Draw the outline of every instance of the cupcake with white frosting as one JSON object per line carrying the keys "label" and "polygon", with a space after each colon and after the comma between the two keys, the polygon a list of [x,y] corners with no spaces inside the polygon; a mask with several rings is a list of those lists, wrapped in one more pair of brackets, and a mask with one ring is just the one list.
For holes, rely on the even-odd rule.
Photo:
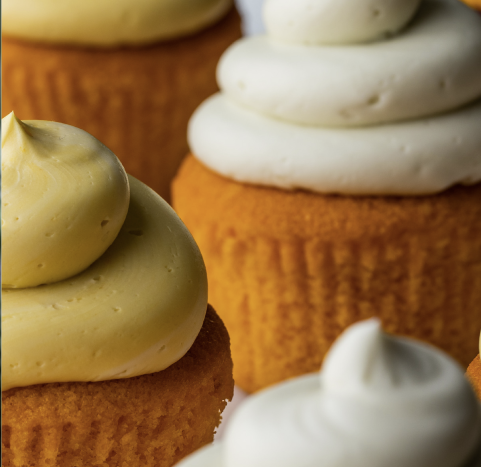
{"label": "cupcake with white frosting", "polygon": [[236,383],[251,392],[286,378],[316,370],[334,338],[351,323],[376,314],[382,318],[388,331],[420,338],[437,345],[466,365],[476,352],[475,343],[481,323],[481,235],[481,49],[481,17],[457,0],[273,1],[265,2],[265,23],[269,34],[240,40],[228,49],[218,65],[218,80],[222,91],[201,104],[190,121],[189,138],[193,155],[185,162],[174,184],[174,205],[201,248],[207,266],[212,303],[220,310],[231,336]]}
{"label": "cupcake with white frosting", "polygon": [[18,120],[12,113],[2,121],[2,467],[37,466],[82,466],[119,465],[170,466],[189,453],[211,441],[221,413],[233,391],[232,368],[227,331],[211,307],[207,306],[207,281],[202,257],[191,235],[167,203],[145,185],[127,174],[115,155],[99,141],[82,130],[61,123]]}
{"label": "cupcake with white frosting", "polygon": [[38,119],[62,122],[84,129],[104,142],[120,159],[128,172],[148,185],[166,199],[170,198],[170,182],[188,149],[186,135],[188,119],[197,106],[217,89],[215,81],[215,67],[223,51],[240,36],[240,20],[231,0],[105,0],[91,1],[73,0],[62,2],[51,0],[4,0],[2,6],[2,118],[13,110],[21,119]]}
{"label": "cupcake with white frosting", "polygon": [[394,337],[383,333],[377,320],[369,320],[354,325],[343,333],[327,355],[320,374],[310,374],[275,386],[251,397],[236,412],[227,427],[224,440],[189,457],[178,465],[184,467],[306,467],[314,465],[324,467],[351,465],[357,467],[382,467],[390,464],[399,467],[473,467],[481,465],[481,412],[479,403],[465,378],[461,367],[448,356],[431,346],[409,339]]}

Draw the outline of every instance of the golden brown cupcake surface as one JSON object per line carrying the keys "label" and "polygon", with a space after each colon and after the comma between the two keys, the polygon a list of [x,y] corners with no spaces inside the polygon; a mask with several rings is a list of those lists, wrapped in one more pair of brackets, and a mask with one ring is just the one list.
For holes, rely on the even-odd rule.
{"label": "golden brown cupcake surface", "polygon": [[172,465],[189,453],[213,440],[213,430],[220,422],[221,413],[233,393],[232,366],[229,349],[229,337],[222,322],[210,305],[203,326],[193,346],[183,358],[164,371],[127,379],[87,383],[56,383],[11,389],[2,393],[2,467],[18,467],[75,466],[80,467],[137,465],[163,467]]}
{"label": "golden brown cupcake surface", "polygon": [[244,389],[251,392],[289,377],[317,370],[327,349],[339,333],[351,323],[372,316],[380,316],[387,331],[427,340],[450,353],[466,366],[476,351],[481,318],[479,307],[481,299],[481,186],[456,187],[436,195],[424,197],[362,197],[323,195],[300,191],[293,192],[238,183],[217,175],[190,156],[184,163],[173,185],[174,207],[199,244],[207,267],[211,303],[218,309],[231,334],[235,381]]}

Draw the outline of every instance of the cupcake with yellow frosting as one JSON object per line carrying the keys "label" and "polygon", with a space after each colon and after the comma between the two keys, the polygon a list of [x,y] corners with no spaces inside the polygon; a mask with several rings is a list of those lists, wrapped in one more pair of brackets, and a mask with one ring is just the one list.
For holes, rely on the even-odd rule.
{"label": "cupcake with yellow frosting", "polygon": [[230,0],[179,0],[99,1],[5,0],[2,5],[2,117],[14,110],[20,118],[58,121],[82,128],[103,141],[118,156],[128,172],[148,185],[166,199],[170,196],[170,182],[187,150],[186,131],[188,119],[200,102],[216,91],[215,66],[222,52],[240,36],[240,20]]}
{"label": "cupcake with yellow frosting", "polygon": [[345,331],[335,343],[326,357],[321,372],[308,375],[277,385],[251,397],[234,413],[222,441],[206,448],[182,461],[177,467],[336,467],[341,466],[364,467],[383,467],[389,465],[400,467],[478,467],[481,463],[481,412],[479,403],[464,376],[462,368],[446,354],[424,343],[384,334],[375,319],[356,324]]}
{"label": "cupcake with yellow frosting", "polygon": [[457,0],[367,0],[311,1],[266,0],[264,12],[268,35],[242,39],[229,48],[219,62],[218,77],[221,92],[208,99],[196,110],[190,122],[189,139],[193,155],[185,161],[173,185],[173,205],[199,244],[207,266],[211,302],[219,311],[231,335],[235,382],[248,392],[318,368],[326,351],[339,333],[353,322],[374,315],[381,317],[388,331],[411,336],[436,344],[467,366],[476,351],[475,343],[481,324],[481,84],[481,17]]}
{"label": "cupcake with yellow frosting", "polygon": [[166,202],[144,184],[127,175],[119,161],[110,150],[86,132],[62,123],[19,120],[11,113],[2,122],[2,467],[39,466],[92,466],[119,465],[170,466],[189,453],[212,440],[221,412],[234,391],[228,334],[214,311],[207,304],[207,281],[202,257],[191,235]]}

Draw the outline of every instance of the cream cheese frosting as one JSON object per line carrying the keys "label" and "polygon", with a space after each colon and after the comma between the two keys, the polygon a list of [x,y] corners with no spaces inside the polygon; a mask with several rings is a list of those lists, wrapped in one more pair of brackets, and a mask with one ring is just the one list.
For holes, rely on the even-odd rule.
{"label": "cream cheese frosting", "polygon": [[[8,275],[12,262],[4,260],[13,236],[32,235],[30,242],[42,244],[44,232],[55,232],[47,241],[59,246],[68,262],[71,257],[75,260],[75,244],[70,248],[61,228],[52,230],[50,216],[54,213],[59,221],[69,217],[72,224],[77,212],[90,210],[93,218],[91,233],[88,216],[78,226],[73,226],[94,250],[101,242],[104,229],[115,222],[112,215],[107,225],[101,225],[104,218],[101,206],[111,203],[100,198],[106,194],[107,199],[117,193],[96,186],[109,183],[103,169],[110,165],[109,177],[123,179],[123,187],[117,200],[120,212],[128,205],[128,211],[110,247],[93,263],[77,274],[48,284],[25,288],[5,288],[2,292],[2,389],[43,383],[73,381],[95,381],[130,377],[162,370],[181,358],[190,348],[202,325],[207,305],[207,285],[205,269],[201,255],[192,237],[170,206],[145,185],[131,177],[127,178],[120,164],[106,148],[86,133],[67,125],[35,121],[20,122],[12,115],[2,121],[2,144],[9,148],[2,190],[2,221],[7,227],[12,223],[16,229],[14,234],[4,228],[2,269]],[[25,198],[29,191],[38,195],[38,209],[27,202]],[[18,222],[13,219],[13,210],[6,218],[5,205],[17,209]],[[96,200],[92,200],[82,194],[82,183]],[[81,172],[89,173],[89,177],[79,175],[72,169],[83,165]],[[24,261],[26,269],[37,268],[36,262]],[[25,228],[17,229],[16,224],[25,217]],[[47,251],[47,258],[54,262],[55,254]],[[130,202],[124,199],[130,185]],[[69,193],[68,189],[77,194],[78,200]],[[21,248],[16,251],[21,259]],[[79,186],[72,180],[79,179]],[[53,206],[60,205],[64,211]]]}
{"label": "cream cheese frosting", "polygon": [[[225,52],[218,65],[218,81],[222,92],[199,107],[189,124],[189,140],[193,153],[210,168],[238,181],[285,188],[301,188],[315,191],[365,195],[423,195],[437,192],[457,183],[476,183],[481,180],[480,115],[476,109],[481,105],[481,17],[456,0],[425,0],[421,2],[379,1],[370,0],[330,2],[326,0],[291,2],[280,0],[265,3],[265,16],[269,34],[238,41]],[[382,27],[375,21],[364,21],[375,10]],[[320,26],[332,16],[332,30]],[[219,121],[223,121],[223,129],[229,128],[227,138],[218,128]],[[281,148],[282,156],[271,153],[274,148]],[[343,32],[343,26],[357,23],[354,27]],[[348,35],[358,29],[362,31],[354,38]],[[361,9],[357,16],[350,10]]]}
{"label": "cream cheese frosting", "polygon": [[321,373],[301,377],[265,390],[250,398],[234,413],[223,441],[186,459],[179,467],[300,467],[321,466],[384,467],[389,464],[398,467],[472,467],[481,465],[481,410],[473,391],[458,364],[445,354],[429,345],[409,339],[393,337],[383,333],[377,320],[372,319],[357,324],[345,331],[332,347],[324,362]]}
{"label": "cream cheese frosting", "polygon": [[232,0],[62,0],[3,0],[2,5],[2,33],[8,36],[34,41],[99,46],[113,46],[125,44],[133,45],[177,38],[191,34],[205,28],[219,20],[232,6]]}

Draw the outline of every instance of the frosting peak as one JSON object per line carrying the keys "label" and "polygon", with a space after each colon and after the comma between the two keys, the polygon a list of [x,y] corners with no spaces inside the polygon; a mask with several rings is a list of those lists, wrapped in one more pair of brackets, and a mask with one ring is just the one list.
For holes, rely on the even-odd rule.
{"label": "frosting peak", "polygon": [[343,334],[335,343],[326,357],[323,365],[322,378],[322,387],[329,392],[338,392],[353,394],[369,394],[376,398],[378,392],[384,393],[388,390],[400,390],[415,386],[418,392],[420,384],[428,384],[432,379],[439,383],[438,378],[443,376],[435,355],[419,353],[415,347],[407,345],[402,341],[394,339],[382,332],[380,320],[373,318],[348,329]]}
{"label": "frosting peak", "polygon": [[271,38],[287,43],[312,45],[327,44],[344,44],[365,42],[375,40],[397,32],[406,25],[416,12],[421,0],[358,0],[354,2],[350,0],[297,0],[293,2],[289,0],[267,0],[264,5],[264,17],[266,28]]}
{"label": "frosting peak", "polygon": [[187,460],[182,467],[336,467],[340,466],[363,467],[385,467],[390,464],[399,467],[472,467],[479,465],[481,450],[481,411],[477,400],[459,365],[444,353],[426,344],[409,339],[391,336],[382,332],[378,321],[370,320],[353,325],[339,337],[327,356],[320,374],[307,375],[269,388],[250,397],[235,412],[226,430],[224,440],[213,450]]}
{"label": "frosting peak", "polygon": [[[126,173],[115,155],[97,140],[82,130],[64,124],[44,121],[24,122],[18,120],[12,112],[2,120],[2,233],[4,245],[2,260],[2,287],[17,288],[30,287],[61,280],[79,273],[99,258],[115,239],[125,219],[129,204],[129,187]],[[14,193],[22,192],[21,198]]]}

